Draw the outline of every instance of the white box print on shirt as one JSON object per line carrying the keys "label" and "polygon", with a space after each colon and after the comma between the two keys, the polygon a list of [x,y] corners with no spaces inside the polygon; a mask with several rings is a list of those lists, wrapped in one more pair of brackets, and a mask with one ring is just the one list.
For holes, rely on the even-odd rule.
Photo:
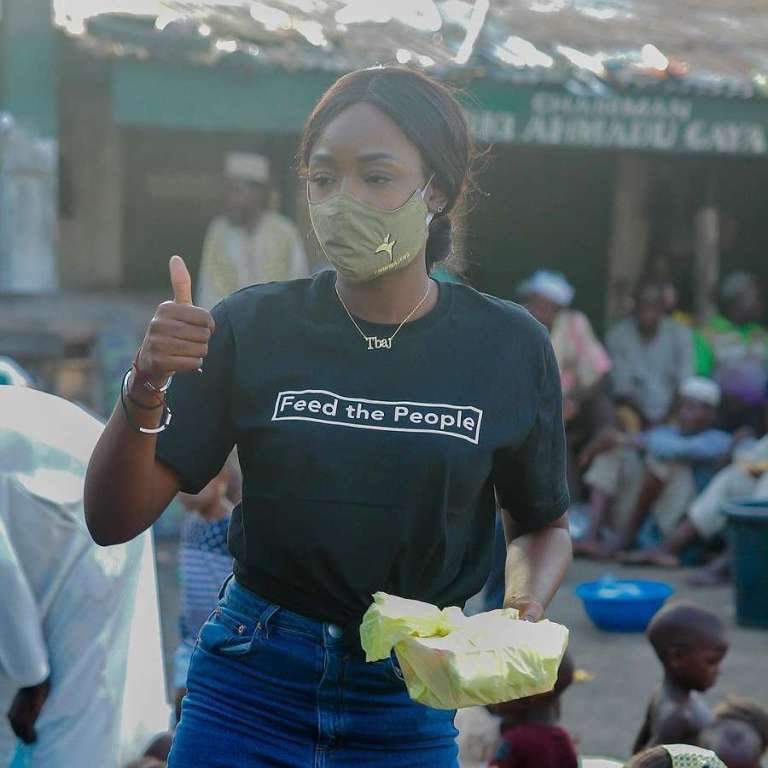
{"label": "white box print on shirt", "polygon": [[277,396],[272,421],[295,420],[308,421],[338,426],[376,430],[436,434],[459,438],[478,445],[483,411],[473,406],[467,406],[399,401],[385,401],[346,397],[324,390],[281,391]]}

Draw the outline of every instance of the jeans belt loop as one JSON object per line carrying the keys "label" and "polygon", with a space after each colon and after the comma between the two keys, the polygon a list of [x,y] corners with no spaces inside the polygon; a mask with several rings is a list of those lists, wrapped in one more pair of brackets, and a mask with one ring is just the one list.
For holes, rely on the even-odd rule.
{"label": "jeans belt loop", "polygon": [[218,596],[219,600],[223,599],[226,589],[226,588],[230,582],[234,577],[234,573],[230,573],[227,577],[221,587]]}
{"label": "jeans belt loop", "polygon": [[269,604],[260,614],[257,622],[255,636],[262,636],[268,639],[269,635],[269,622],[274,615],[280,610],[280,606],[275,604]]}

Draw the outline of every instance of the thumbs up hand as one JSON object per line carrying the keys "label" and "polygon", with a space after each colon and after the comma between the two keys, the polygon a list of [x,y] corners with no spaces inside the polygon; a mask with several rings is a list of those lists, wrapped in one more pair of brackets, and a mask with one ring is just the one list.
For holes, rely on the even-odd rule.
{"label": "thumbs up hand", "polygon": [[181,256],[173,256],[169,263],[170,279],[174,298],[159,305],[149,326],[138,355],[138,367],[149,376],[154,385],[160,387],[171,374],[199,370],[208,352],[208,342],[216,327],[211,315],[207,310],[194,306],[192,299],[192,286],[190,274]]}

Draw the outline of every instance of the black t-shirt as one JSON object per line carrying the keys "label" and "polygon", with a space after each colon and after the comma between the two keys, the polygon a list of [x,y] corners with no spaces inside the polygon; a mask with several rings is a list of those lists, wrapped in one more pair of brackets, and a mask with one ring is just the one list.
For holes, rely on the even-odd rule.
{"label": "black t-shirt", "polygon": [[[183,491],[197,493],[217,473],[236,443],[243,474],[243,500],[232,516],[229,539],[237,580],[266,599],[311,618],[345,625],[360,619],[377,590],[442,606],[460,605],[481,589],[490,569],[495,507],[493,490],[523,532],[540,528],[563,514],[568,504],[558,368],[546,332],[524,309],[461,285],[441,284],[438,303],[429,314],[404,326],[388,349],[370,350],[335,296],[333,271],[309,279],[248,287],[228,297],[213,310],[216,327],[202,373],[176,376],[167,397],[174,415],[170,427],[158,437],[157,458],[178,473]],[[389,337],[396,328],[357,321],[366,332]]]}

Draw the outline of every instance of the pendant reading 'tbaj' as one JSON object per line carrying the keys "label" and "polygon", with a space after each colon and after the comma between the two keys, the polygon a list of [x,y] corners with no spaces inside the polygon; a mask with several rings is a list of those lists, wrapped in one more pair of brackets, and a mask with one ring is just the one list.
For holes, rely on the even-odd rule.
{"label": "pendant reading 'tbaj'", "polygon": [[368,343],[368,350],[391,349],[392,347],[392,338],[382,338],[375,336],[367,336],[366,339]]}

